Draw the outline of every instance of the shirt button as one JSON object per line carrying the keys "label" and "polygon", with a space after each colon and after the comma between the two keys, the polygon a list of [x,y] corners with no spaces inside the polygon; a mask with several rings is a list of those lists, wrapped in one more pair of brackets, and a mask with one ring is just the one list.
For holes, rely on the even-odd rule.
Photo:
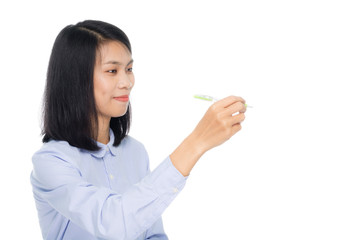
{"label": "shirt button", "polygon": [[176,193],[179,191],[178,188],[174,187],[176,188],[173,188],[173,192]]}
{"label": "shirt button", "polygon": [[106,151],[109,152],[109,147],[107,145]]}
{"label": "shirt button", "polygon": [[113,180],[114,178],[115,177],[111,174],[109,174],[110,179]]}

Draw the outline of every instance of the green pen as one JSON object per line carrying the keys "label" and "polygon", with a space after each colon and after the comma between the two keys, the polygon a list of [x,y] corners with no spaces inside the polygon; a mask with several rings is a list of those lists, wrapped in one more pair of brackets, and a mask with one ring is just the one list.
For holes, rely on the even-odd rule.
{"label": "green pen", "polygon": [[[213,101],[215,102],[219,100],[213,97],[208,95],[203,95],[197,94],[193,96],[195,97],[193,98],[195,98],[207,101]],[[245,103],[245,107],[247,108],[249,108],[247,107],[252,108],[252,106],[250,106],[246,104]]]}

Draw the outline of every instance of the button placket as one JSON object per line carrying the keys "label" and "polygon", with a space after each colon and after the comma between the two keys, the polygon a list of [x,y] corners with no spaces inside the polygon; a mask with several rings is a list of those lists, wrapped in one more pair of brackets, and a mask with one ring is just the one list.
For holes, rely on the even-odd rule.
{"label": "button placket", "polygon": [[112,173],[111,165],[109,161],[109,159],[111,156],[110,151],[108,146],[106,146],[106,152],[104,157],[103,158],[105,170],[106,176],[107,174],[108,183],[110,188],[113,189],[113,182],[115,178],[115,177]]}

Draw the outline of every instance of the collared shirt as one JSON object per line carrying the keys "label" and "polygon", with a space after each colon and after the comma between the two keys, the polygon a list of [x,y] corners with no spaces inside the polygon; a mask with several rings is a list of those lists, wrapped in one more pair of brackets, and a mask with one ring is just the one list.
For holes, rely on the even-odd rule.
{"label": "collared shirt", "polygon": [[33,165],[33,170],[30,177],[43,238],[50,240],[78,240],[113,239],[119,240],[168,239],[163,228],[161,215],[164,211],[183,188],[188,177],[184,177],[173,165],[169,156],[162,161],[157,168],[150,172],[148,155],[142,143],[130,136],[126,136],[118,147],[113,147],[114,135],[110,128],[110,140],[108,144],[97,143],[101,150],[93,152],[71,146],[65,141],[52,140],[44,144],[32,157]]}

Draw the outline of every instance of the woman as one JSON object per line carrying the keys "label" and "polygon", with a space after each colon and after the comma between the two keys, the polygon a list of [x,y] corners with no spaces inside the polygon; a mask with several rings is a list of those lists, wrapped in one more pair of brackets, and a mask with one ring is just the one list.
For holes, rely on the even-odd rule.
{"label": "woman", "polygon": [[241,97],[231,96],[214,103],[209,109],[193,131],[154,171],[150,172],[148,156],[143,144],[127,135],[130,125],[131,110],[129,100],[130,93],[134,85],[133,62],[130,43],[125,33],[113,25],[99,21],[87,20],[74,25],[67,26],[60,32],[55,41],[49,63],[44,99],[43,128],[43,146],[33,156],[33,170],[31,174],[31,181],[42,233],[44,239],[130,239],[168,239],[163,229],[161,215],[167,207],[183,188],[192,168],[203,154],[210,149],[223,143],[241,129],[241,123],[244,119],[245,102]]}

